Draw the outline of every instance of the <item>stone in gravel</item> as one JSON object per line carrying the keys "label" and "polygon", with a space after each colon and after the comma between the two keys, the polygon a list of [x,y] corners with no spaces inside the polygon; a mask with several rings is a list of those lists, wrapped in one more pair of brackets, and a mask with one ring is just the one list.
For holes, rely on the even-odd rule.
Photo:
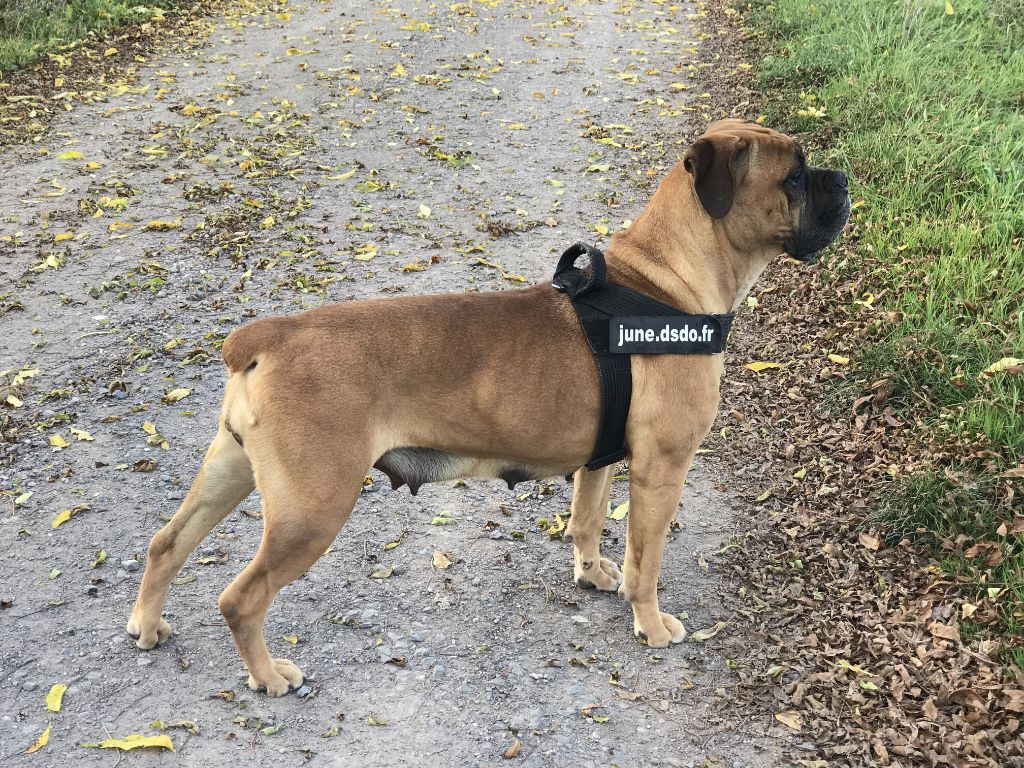
{"label": "stone in gravel", "polygon": [[35,681],[30,681],[25,683],[22,687],[24,691],[29,692],[35,691],[39,687],[39,683]]}
{"label": "stone in gravel", "polygon": [[137,660],[137,665],[141,667],[142,666],[150,666],[153,662],[153,658],[149,656],[140,656]]}
{"label": "stone in gravel", "polygon": [[490,540],[503,540],[508,537],[500,530],[493,530],[489,535]]}
{"label": "stone in gravel", "polygon": [[300,688],[296,690],[296,695],[301,698],[305,698],[312,693],[312,689],[310,686],[303,684]]}
{"label": "stone in gravel", "polygon": [[140,566],[139,561],[134,559],[125,559],[127,560],[122,560],[121,565],[124,570],[131,573],[139,571]]}

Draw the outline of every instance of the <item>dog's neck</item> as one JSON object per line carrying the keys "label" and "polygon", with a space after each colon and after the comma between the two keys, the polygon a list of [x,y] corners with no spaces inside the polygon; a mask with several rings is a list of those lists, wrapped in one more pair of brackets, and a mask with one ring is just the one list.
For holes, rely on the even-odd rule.
{"label": "dog's neck", "polygon": [[649,204],[626,231],[615,235],[607,254],[609,279],[641,291],[690,313],[730,313],[737,309],[769,262],[782,249],[768,248],[752,253],[729,239],[727,227],[717,224],[703,209],[695,194],[683,164],[679,162],[662,182]]}

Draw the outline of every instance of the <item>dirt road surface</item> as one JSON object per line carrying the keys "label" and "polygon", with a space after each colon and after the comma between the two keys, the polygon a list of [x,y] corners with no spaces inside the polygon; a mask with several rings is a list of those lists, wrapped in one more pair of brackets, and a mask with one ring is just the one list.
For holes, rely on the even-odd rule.
{"label": "dirt road surface", "polygon": [[[259,499],[251,497],[198,548],[172,589],[166,610],[174,638],[153,652],[140,652],[124,632],[150,538],[183,497],[214,429],[224,375],[218,344],[231,329],[252,318],[380,295],[495,290],[548,279],[560,250],[579,239],[601,244],[633,217],[706,117],[705,71],[698,67],[692,5],[655,2],[375,2],[352,0],[237,9],[216,20],[216,31],[190,54],[170,54],[142,63],[133,79],[106,83],[106,98],[66,113],[43,140],[9,149],[0,158],[0,357],[11,441],[0,444],[0,599],[0,755],[8,766],[115,765],[118,754],[80,745],[190,722],[167,730],[177,751],[137,750],[122,756],[129,765],[268,765],[775,766],[774,720],[737,722],[730,708],[735,681],[728,664],[730,644],[750,642],[732,616],[716,553],[734,530],[724,478],[693,471],[662,575],[662,608],[686,614],[690,632],[729,622],[714,639],[655,652],[633,639],[628,604],[574,587],[569,545],[557,540],[557,517],[567,512],[572,488],[563,479],[517,486],[479,481],[394,491],[376,474],[329,554],[277,599],[266,622],[271,651],[294,658],[310,677],[303,693],[273,701],[246,689],[243,667],[217,609],[216,597],[253,554],[260,536]],[[608,519],[606,547],[621,563],[626,522]],[[68,686],[60,713],[46,711],[45,695],[57,682]],[[49,743],[33,754],[23,754],[50,722]],[[433,568],[433,551],[448,553],[450,569]],[[613,488],[613,505],[627,501],[625,481]]]}

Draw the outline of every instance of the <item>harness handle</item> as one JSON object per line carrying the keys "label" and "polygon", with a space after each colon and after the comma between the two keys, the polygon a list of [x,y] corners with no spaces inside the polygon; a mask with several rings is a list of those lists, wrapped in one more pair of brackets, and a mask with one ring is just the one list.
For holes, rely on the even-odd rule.
{"label": "harness handle", "polygon": [[[558,291],[566,293],[570,299],[594,290],[599,290],[604,287],[607,281],[607,272],[604,254],[598,249],[584,243],[576,243],[564,251],[558,262],[551,285]],[[588,256],[590,263],[590,273],[574,266],[576,261],[582,255]]]}

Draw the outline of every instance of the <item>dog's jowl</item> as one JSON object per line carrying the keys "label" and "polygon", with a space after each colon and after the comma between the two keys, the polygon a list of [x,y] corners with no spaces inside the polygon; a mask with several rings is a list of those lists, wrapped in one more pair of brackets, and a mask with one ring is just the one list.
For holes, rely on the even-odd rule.
{"label": "dog's jowl", "polygon": [[[631,357],[632,386],[622,444],[629,461],[630,510],[624,566],[601,556],[600,543],[611,478],[611,466],[588,471],[605,410],[595,358],[569,295],[548,285],[501,292],[396,298],[328,305],[296,316],[263,318],[232,332],[222,346],[228,377],[217,433],[192,486],[174,517],[152,540],[140,591],[126,630],[147,650],[167,639],[172,630],[161,614],[171,580],[200,541],[257,486],[264,500],[264,536],[257,555],[220,597],[220,607],[250,674],[249,685],[276,697],[303,682],[303,673],[290,660],[270,658],[263,634],[264,615],[277,592],[312,566],[346,522],[370,466],[384,470],[396,487],[467,477],[503,478],[509,482],[576,473],[570,522],[576,583],[621,594],[633,606],[634,632],[654,648],[681,641],[686,633],[678,619],[659,610],[657,584],[669,523],[677,509],[690,462],[716,416],[723,355],[711,328],[688,328],[657,318],[650,335],[700,345],[696,351],[637,349]],[[693,316],[725,317],[736,310],[768,262],[783,253],[805,261],[840,235],[850,211],[846,179],[841,173],[807,166],[801,149],[788,137],[757,125],[731,120],[716,123],[690,147],[631,226],[613,238],[607,254],[607,280]],[[633,344],[649,344],[646,332],[626,326]],[[561,361],[555,375],[548,361]]]}

